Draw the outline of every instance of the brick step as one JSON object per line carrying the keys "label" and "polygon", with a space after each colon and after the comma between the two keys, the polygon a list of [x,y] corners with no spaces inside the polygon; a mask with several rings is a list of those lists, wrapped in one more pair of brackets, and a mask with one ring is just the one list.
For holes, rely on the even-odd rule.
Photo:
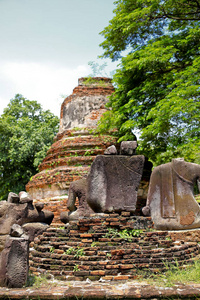
{"label": "brick step", "polygon": [[62,268],[62,274],[67,271],[68,272],[74,272],[69,274],[71,274],[80,276],[98,275],[97,273],[101,273],[101,275],[117,275],[118,273],[125,274],[131,274],[136,273],[139,268],[139,270],[146,269],[159,269],[166,270],[171,267],[177,265],[183,266],[187,264],[192,263],[192,259],[185,259],[183,260],[173,260],[166,262],[154,262],[150,261],[145,263],[146,262],[132,262],[128,261],[127,264],[123,264],[119,263],[119,265],[116,260],[114,265],[108,264],[103,264],[99,265],[98,263],[95,265],[85,265],[77,261],[68,262],[68,264],[62,264],[62,262],[57,262],[59,263],[54,262],[54,264],[41,264],[39,261],[37,264],[31,263],[30,266],[30,270],[38,270],[38,269],[52,272],[56,270],[60,272]]}
{"label": "brick step", "polygon": [[[192,263],[192,258],[197,257],[199,249],[197,243],[173,242],[169,236],[167,231],[149,231],[147,225],[151,223],[150,219],[143,217],[131,216],[129,212],[122,212],[121,214],[113,213],[100,216],[95,214],[87,218],[79,219],[78,222],[71,222],[66,226],[51,226],[43,234],[35,239],[30,252],[30,269],[34,274],[47,273],[51,274],[59,278],[63,276],[69,278],[74,278],[74,280],[83,280],[87,278],[92,278],[96,280],[101,277],[106,277],[113,278],[123,276],[127,278],[133,278],[137,271],[137,269],[141,270],[158,272],[176,264],[183,265],[187,263]],[[120,237],[116,231],[109,228],[114,228],[120,231],[126,228],[128,233],[135,226],[138,228],[145,227],[146,229],[142,231],[133,231],[135,234],[139,233],[139,236],[127,237]]]}
{"label": "brick step", "polygon": [[[143,263],[161,265],[166,263],[177,262],[183,262],[183,263],[189,259],[193,258],[194,255],[198,255],[198,250],[193,247],[189,251],[185,253],[180,251],[174,252],[170,255],[162,257],[164,253],[160,253],[160,257],[157,255],[147,255],[145,256],[141,255],[141,257],[135,256],[137,254],[120,256],[114,255],[108,252],[97,252],[97,255],[93,254],[88,256],[84,255],[77,258],[73,255],[69,255],[63,254],[64,255],[54,254],[50,253],[49,257],[40,257],[40,255],[32,255],[29,260],[32,261],[32,264],[36,263],[37,266],[39,262],[43,265],[49,265],[47,264],[64,266],[69,265],[75,265],[77,264],[93,266],[96,265],[101,264],[101,266],[109,264],[111,265],[132,264]],[[34,253],[37,254],[39,253]]]}
{"label": "brick step", "polygon": [[66,251],[70,248],[93,248],[93,250],[89,250],[92,251],[96,248],[100,248],[103,250],[115,249],[115,248],[120,246],[128,250],[134,248],[137,250],[139,247],[139,249],[143,249],[143,251],[150,251],[154,249],[165,248],[169,248],[176,247],[173,243],[173,242],[164,241],[146,245],[147,244],[139,243],[125,243],[109,242],[110,243],[104,242],[97,242],[89,241],[91,242],[81,241],[76,241],[70,240],[72,241],[67,240],[69,241],[59,241],[61,242],[53,241],[46,241],[39,244],[35,244],[34,247],[36,250],[43,249],[40,251],[44,252],[45,250],[50,251],[50,248],[59,249]]}
{"label": "brick step", "polygon": [[147,257],[149,258],[136,258],[130,259],[132,258],[124,259],[126,258],[121,259],[115,258],[115,260],[103,260],[102,261],[103,257],[99,257],[99,260],[95,260],[93,256],[93,260],[83,260],[87,257],[82,257],[82,260],[75,259],[76,258],[72,257],[68,260],[47,258],[33,257],[30,261],[30,265],[34,266],[44,265],[42,266],[49,265],[57,265],[65,267],[77,265],[80,265],[86,269],[96,269],[100,268],[113,269],[117,268],[130,269],[134,267],[135,265],[137,266],[142,264],[158,265],[156,266],[161,265],[165,266],[169,264],[174,264],[179,263],[184,264],[189,261],[193,258],[193,254],[186,254],[188,255],[178,256],[174,256],[166,258],[161,257],[159,258]]}
{"label": "brick step", "polygon": [[[52,248],[59,249],[65,251],[66,251],[70,248],[76,248],[81,247],[79,248],[89,249],[89,251],[93,251],[97,249],[108,250],[115,249],[117,245],[118,246],[119,246],[119,242],[92,242],[94,241],[87,242],[88,240],[85,241],[77,239],[77,240],[70,239],[70,238],[63,241],[62,240],[58,242],[53,238],[52,240],[48,239],[44,241],[43,241],[39,244],[35,244],[34,248],[39,251],[43,252],[47,251],[51,251]],[[120,243],[120,247],[122,245],[125,250],[129,250],[133,248],[135,248],[136,252],[138,248],[143,250],[144,251],[150,251],[153,249],[158,248],[165,248],[174,247],[173,242],[163,240],[165,241],[154,242],[148,243],[144,243],[143,241],[136,243],[124,241]],[[91,246],[93,243],[93,247]]]}

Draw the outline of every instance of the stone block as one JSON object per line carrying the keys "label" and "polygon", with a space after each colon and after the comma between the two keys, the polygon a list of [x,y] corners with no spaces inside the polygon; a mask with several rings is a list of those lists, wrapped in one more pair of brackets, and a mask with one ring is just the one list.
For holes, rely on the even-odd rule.
{"label": "stone block", "polygon": [[31,202],[32,204],[33,200],[25,191],[21,191],[19,194],[20,202],[22,204]]}
{"label": "stone block", "polygon": [[25,284],[27,280],[28,272],[29,245],[28,238],[29,237],[24,235],[19,238],[13,237],[9,237],[6,241],[5,247],[1,254],[0,261],[0,286],[5,286],[13,288],[22,288]]}
{"label": "stone block", "polygon": [[122,141],[120,147],[120,154],[123,155],[134,155],[137,147],[137,141]]}
{"label": "stone block", "polygon": [[18,195],[12,192],[10,192],[8,196],[7,202],[10,203],[19,203],[20,198],[19,197]]}
{"label": "stone block", "polygon": [[117,150],[115,146],[116,145],[112,145],[110,146],[104,151],[104,155],[117,155]]}
{"label": "stone block", "polygon": [[137,200],[137,190],[142,176],[145,157],[141,155],[135,156],[108,156],[98,155],[92,165],[87,181],[88,181],[87,190],[87,201],[90,206],[94,211],[98,213],[103,212],[119,212],[124,211],[131,212],[135,212],[136,208]]}

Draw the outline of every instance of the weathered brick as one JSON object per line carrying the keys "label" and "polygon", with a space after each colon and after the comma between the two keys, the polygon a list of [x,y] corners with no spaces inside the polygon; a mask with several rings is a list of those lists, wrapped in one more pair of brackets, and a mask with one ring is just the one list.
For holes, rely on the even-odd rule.
{"label": "weathered brick", "polygon": [[128,280],[129,279],[129,275],[117,275],[119,276],[115,276],[114,275],[113,280]]}
{"label": "weathered brick", "polygon": [[119,269],[120,266],[118,265],[106,265],[106,269]]}
{"label": "weathered brick", "polygon": [[135,266],[132,264],[129,264],[125,265],[120,265],[120,269],[124,270],[125,269],[131,269]]}
{"label": "weathered brick", "polygon": [[89,238],[93,236],[93,234],[89,233],[84,233],[79,235],[81,236],[79,237],[84,238]]}
{"label": "weathered brick", "polygon": [[103,270],[97,270],[93,271],[90,271],[90,275],[91,275],[97,276],[95,275],[99,276],[97,275],[101,276],[105,275],[105,271]]}

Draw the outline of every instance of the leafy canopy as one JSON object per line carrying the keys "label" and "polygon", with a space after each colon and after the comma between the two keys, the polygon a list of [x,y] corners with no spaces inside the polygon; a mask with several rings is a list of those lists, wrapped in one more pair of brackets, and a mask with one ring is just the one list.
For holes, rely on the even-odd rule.
{"label": "leafy canopy", "polygon": [[128,54],[121,58],[121,64],[114,77],[114,83],[117,91],[111,96],[108,106],[113,109],[105,114],[100,125],[100,130],[107,130],[117,126],[120,139],[129,139],[132,133],[139,133],[140,139],[139,151],[145,154],[156,164],[167,162],[173,157],[182,156],[189,161],[200,163],[200,58],[200,1],[196,0],[192,1],[178,0],[169,1],[151,0],[117,0],[116,4],[115,15],[103,32],[105,40],[101,45],[104,50],[104,56],[109,57],[113,60],[119,59],[126,49]]}
{"label": "leafy canopy", "polygon": [[53,138],[58,130],[59,118],[55,116],[49,111],[43,111],[40,105],[35,101],[28,100],[18,93],[13,100],[12,99],[0,117],[0,195],[0,199],[5,199],[10,191],[18,193],[20,190],[24,190],[25,184],[29,181],[30,177],[36,173],[38,164],[40,163],[45,156],[47,150],[53,142]]}

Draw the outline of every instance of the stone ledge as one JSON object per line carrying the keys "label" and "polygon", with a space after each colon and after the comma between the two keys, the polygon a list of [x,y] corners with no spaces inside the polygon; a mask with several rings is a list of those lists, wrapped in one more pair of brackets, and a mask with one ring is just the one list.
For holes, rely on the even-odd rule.
{"label": "stone ledge", "polygon": [[119,278],[120,280],[114,283],[106,281],[104,282],[96,282],[98,281],[90,282],[69,282],[65,281],[61,282],[49,282],[48,287],[34,288],[31,287],[19,289],[0,288],[0,299],[13,299],[42,300],[46,299],[50,300],[52,299],[63,300],[80,299],[84,300],[99,299],[165,299],[199,299],[200,295],[200,284],[187,284],[189,285],[178,284],[172,287],[159,287],[150,285],[144,282],[131,281],[127,282],[123,278]]}

